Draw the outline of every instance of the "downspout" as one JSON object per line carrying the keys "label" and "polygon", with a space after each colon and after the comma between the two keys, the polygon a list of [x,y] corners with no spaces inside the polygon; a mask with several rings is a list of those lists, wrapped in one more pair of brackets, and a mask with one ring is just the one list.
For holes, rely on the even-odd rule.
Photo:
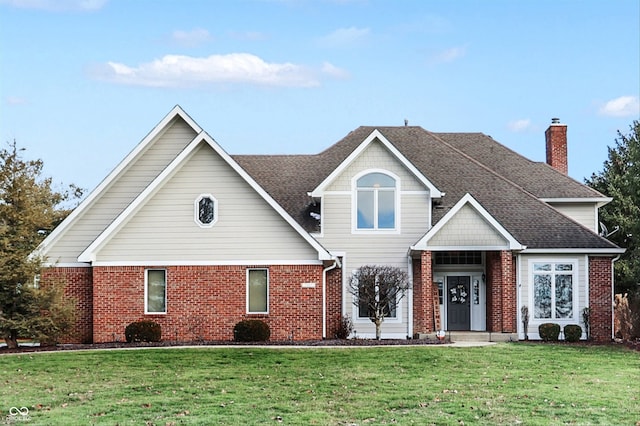
{"label": "downspout", "polygon": [[611,286],[611,294],[610,292],[612,309],[611,314],[611,340],[613,341],[615,337],[615,313],[614,309],[615,293],[614,283],[615,271],[615,262],[620,259],[621,255],[618,255],[612,259]]}
{"label": "downspout", "polygon": [[326,292],[326,283],[327,279],[326,277],[327,272],[336,268],[336,267],[340,267],[340,263],[339,258],[335,257],[333,265],[327,267],[323,269],[322,284],[322,339],[326,339],[326,330],[327,310],[326,299],[327,301]]}

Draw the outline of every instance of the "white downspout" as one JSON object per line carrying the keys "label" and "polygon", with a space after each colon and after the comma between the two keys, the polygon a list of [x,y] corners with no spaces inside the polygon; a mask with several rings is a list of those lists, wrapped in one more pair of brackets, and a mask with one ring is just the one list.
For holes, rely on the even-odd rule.
{"label": "white downspout", "polygon": [[327,282],[326,276],[327,272],[340,266],[340,262],[338,258],[335,258],[333,265],[323,269],[322,284],[322,339],[326,339],[326,321],[327,313],[326,298],[327,300],[326,293],[326,280]]}
{"label": "white downspout", "polygon": [[612,308],[611,317],[611,340],[615,339],[615,317],[614,319],[615,314],[614,310],[615,296],[614,280],[615,274],[615,262],[620,259],[621,255],[618,255],[612,259],[611,286],[611,298],[612,296],[611,303]]}

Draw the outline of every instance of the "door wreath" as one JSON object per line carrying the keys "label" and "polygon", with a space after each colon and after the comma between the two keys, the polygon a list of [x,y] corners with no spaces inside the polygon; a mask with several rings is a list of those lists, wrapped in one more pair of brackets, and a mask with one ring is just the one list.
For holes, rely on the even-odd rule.
{"label": "door wreath", "polygon": [[450,302],[453,303],[462,304],[466,303],[468,295],[468,291],[463,283],[449,289],[450,295]]}

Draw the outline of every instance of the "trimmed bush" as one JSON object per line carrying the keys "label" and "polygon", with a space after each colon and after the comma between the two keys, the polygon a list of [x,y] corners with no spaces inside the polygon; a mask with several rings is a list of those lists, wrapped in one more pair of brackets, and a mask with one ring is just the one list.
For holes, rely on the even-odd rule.
{"label": "trimmed bush", "polygon": [[338,327],[336,331],[336,339],[347,339],[353,331],[353,322],[349,316],[339,316],[339,322]]}
{"label": "trimmed bush", "polygon": [[575,342],[579,341],[582,335],[582,329],[579,325],[575,324],[569,324],[564,327],[564,336],[566,341],[571,342]]}
{"label": "trimmed bush", "polygon": [[270,334],[270,329],[267,323],[263,321],[255,319],[242,320],[234,326],[234,333],[235,341],[244,342],[252,342],[265,341],[269,340]]}
{"label": "trimmed bush", "polygon": [[125,329],[125,335],[127,343],[136,342],[157,342],[161,341],[161,325],[155,322],[148,320],[144,320],[142,321],[134,322],[128,325]]}
{"label": "trimmed bush", "polygon": [[540,337],[543,341],[558,341],[559,336],[561,328],[559,324],[553,323],[544,323],[539,325],[538,329]]}

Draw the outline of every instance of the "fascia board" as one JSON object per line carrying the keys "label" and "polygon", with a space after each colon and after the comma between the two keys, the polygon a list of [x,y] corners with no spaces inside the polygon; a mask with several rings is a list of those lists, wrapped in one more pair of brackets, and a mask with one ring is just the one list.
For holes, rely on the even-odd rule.
{"label": "fascia board", "polygon": [[35,253],[46,253],[46,248],[58,239],[71,225],[110,185],[134,160],[167,126],[173,119],[179,116],[197,133],[201,133],[203,129],[177,104],[142,140],[111,172],[106,178],[102,180],[94,190],[90,192],[86,198],[67,216],[63,222],[59,225],[43,240],[35,251]]}
{"label": "fascia board", "polygon": [[410,248],[413,250],[426,250],[428,247],[428,241],[440,231],[460,210],[465,204],[470,204],[496,231],[504,238],[508,241],[508,250],[521,250],[525,247],[520,243],[498,222],[489,214],[471,194],[466,193],[443,218],[422,237],[415,245]]}
{"label": "fascia board", "polygon": [[261,188],[206,132],[202,131],[188,145],[133,201],[78,257],[79,262],[94,262],[98,251],[133,215],[164,183],[193,153],[200,143],[205,142],[225,161],[273,208],[317,251],[320,260],[328,260],[334,257],[312,237]]}
{"label": "fascia board", "polygon": [[527,248],[520,253],[522,254],[588,254],[609,255],[613,256],[622,254],[627,250],[623,248],[609,248],[605,249],[599,248],[562,248],[558,249],[556,248],[552,249],[538,248]]}
{"label": "fascia board", "polygon": [[438,198],[442,197],[442,193],[394,146],[382,134],[379,130],[375,129],[343,162],[312,191],[308,194],[312,197],[321,197],[327,186],[337,178],[376,138],[406,167],[423,185],[430,189],[431,198]]}
{"label": "fascia board", "polygon": [[540,198],[540,201],[547,203],[595,203],[599,208],[611,202],[614,199],[611,197],[594,197],[592,198]]}

